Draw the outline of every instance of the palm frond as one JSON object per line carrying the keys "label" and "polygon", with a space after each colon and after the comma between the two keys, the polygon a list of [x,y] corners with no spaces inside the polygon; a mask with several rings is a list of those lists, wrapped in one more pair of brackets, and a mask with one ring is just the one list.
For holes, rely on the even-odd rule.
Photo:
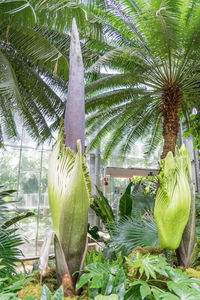
{"label": "palm frond", "polygon": [[18,257],[22,255],[21,251],[18,247],[22,245],[23,241],[19,234],[16,233],[16,229],[0,229],[0,256],[1,262],[5,267],[2,269],[0,269],[0,273],[2,277],[6,277],[11,276],[16,273],[15,267],[15,263],[19,261],[20,261]]}
{"label": "palm frond", "polygon": [[122,219],[117,223],[116,223],[110,227],[109,232],[111,236],[110,245],[118,251],[124,249],[128,255],[135,247],[140,246],[144,247],[147,246],[158,246],[159,244],[158,234],[156,225],[154,219],[152,218],[147,221],[142,220],[137,220],[133,217],[127,217]]}
{"label": "palm frond", "polygon": [[38,65],[45,66],[46,70],[52,71],[54,70],[57,60],[58,59],[62,60],[62,65],[58,63],[57,69],[57,73],[62,79],[68,80],[68,61],[66,57],[62,55],[53,43],[49,42],[46,38],[41,35],[39,31],[25,27],[18,27],[16,28],[10,25],[8,30],[7,24],[2,24],[0,28],[0,37],[3,41],[6,35],[6,44],[8,44],[18,52],[25,56],[29,58],[29,59],[33,65]]}
{"label": "palm frond", "polygon": [[151,132],[150,135],[151,135],[150,138],[147,139],[145,143],[145,149],[146,149],[145,153],[144,153],[147,158],[156,150],[161,143],[162,141],[162,118],[161,114],[158,114],[157,117],[155,116],[152,126]]}
{"label": "palm frond", "polygon": [[134,88],[129,87],[131,88],[124,88],[113,90],[100,94],[98,94],[90,98],[86,99],[86,112],[89,113],[95,110],[100,109],[103,107],[105,110],[106,106],[108,108],[114,105],[116,106],[117,104],[126,102],[130,99],[133,99],[134,95],[142,95],[146,93],[146,90],[138,87]]}
{"label": "palm frond", "polygon": [[86,94],[94,92],[96,93],[103,90],[108,89],[110,89],[122,87],[128,87],[133,86],[138,83],[138,81],[139,79],[142,83],[143,78],[138,76],[138,74],[132,73],[125,73],[123,74],[114,74],[105,76],[93,82],[86,86],[85,90]]}
{"label": "palm frond", "polygon": [[[33,68],[29,66],[28,62],[18,57],[11,52],[7,50],[6,54],[11,62],[13,63],[13,67],[15,71],[16,77],[19,83],[19,89],[21,94],[21,98],[15,100],[16,105],[15,109],[19,114],[22,118],[25,127],[33,138],[41,142],[47,139],[52,139],[52,133],[50,129],[50,125],[57,120],[63,115],[64,111],[64,104],[60,97],[55,93],[53,87],[51,79],[44,81],[49,78],[43,75],[38,68],[33,69]],[[48,81],[50,82],[50,86],[48,85]],[[10,103],[6,101],[7,105]],[[14,118],[13,121],[14,124]]]}
{"label": "palm frond", "polygon": [[126,154],[130,152],[131,148],[139,137],[144,136],[148,129],[149,125],[151,122],[151,118],[155,113],[154,108],[156,107],[156,103],[152,106],[148,107],[147,104],[149,99],[141,103],[139,107],[135,108],[131,111],[127,112],[122,121],[120,125],[113,130],[112,136],[108,141],[105,146],[105,158],[108,158],[114,149],[119,145],[121,145],[119,150],[122,155]]}
{"label": "palm frond", "polygon": [[0,70],[1,68],[0,77],[0,92],[2,96],[2,97],[15,98],[20,99],[20,94],[17,81],[16,76],[13,70],[13,68],[9,61],[6,57],[2,51],[0,51]]}
{"label": "palm frond", "polygon": [[[109,110],[100,112],[89,117],[89,122],[90,126],[86,133],[87,136],[98,129],[96,136],[92,140],[89,146],[88,145],[88,150],[92,150],[98,145],[99,141],[103,139],[109,132],[112,132],[112,136],[110,140],[105,144],[106,150],[111,144],[110,152],[118,145],[119,141],[121,142],[125,139],[127,132],[130,132],[138,123],[141,119],[140,113],[145,111],[151,98],[147,97],[141,97],[141,99],[136,98],[136,101],[130,101],[122,105],[114,107]],[[103,122],[104,124],[100,130],[99,128],[102,124]],[[108,157],[107,150],[105,156]],[[117,138],[117,141],[114,139]]]}
{"label": "palm frond", "polygon": [[134,145],[137,140],[143,135],[144,137],[147,130],[151,125],[155,119],[156,116],[158,112],[158,107],[157,103],[153,103],[155,104],[139,116],[141,117],[138,121],[136,125],[135,123],[133,127],[132,125],[132,129],[126,137],[126,140],[120,149],[120,153],[124,156],[128,153],[130,153],[131,149]]}

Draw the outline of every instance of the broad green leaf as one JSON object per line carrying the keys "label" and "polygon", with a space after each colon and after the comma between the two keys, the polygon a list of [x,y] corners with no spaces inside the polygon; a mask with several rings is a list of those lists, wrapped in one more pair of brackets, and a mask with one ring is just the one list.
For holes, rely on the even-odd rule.
{"label": "broad green leaf", "polygon": [[184,299],[191,300],[198,300],[199,296],[199,291],[195,290],[197,289],[191,288],[189,284],[182,282],[184,283],[179,282],[179,283],[172,282],[168,282],[167,284],[170,291],[173,291],[176,295],[180,297],[180,299],[186,300]]}
{"label": "broad green leaf", "polygon": [[92,279],[92,281],[90,287],[93,288],[101,288],[102,287],[102,283],[100,277],[97,275],[95,275]]}
{"label": "broad green leaf", "polygon": [[[168,292],[164,293],[163,293],[161,297],[157,299],[161,300],[159,299],[166,300],[178,300],[182,299],[173,294]],[[185,300],[187,300],[186,298]]]}
{"label": "broad green leaf", "polygon": [[86,273],[85,273],[82,275],[81,276],[77,284],[76,285],[76,290],[78,290],[85,285],[85,284],[89,282],[91,277],[92,277],[92,274]]}
{"label": "broad green leaf", "polygon": [[96,196],[94,197],[94,201],[90,206],[95,212],[97,216],[99,216],[102,220],[102,221],[105,225],[109,222],[114,222],[115,219],[112,208],[109,203],[108,199],[104,196],[101,190],[96,186],[97,191],[99,196],[98,197]]}
{"label": "broad green leaf", "polygon": [[113,284],[112,292],[118,295],[119,299],[124,299],[124,296],[126,288],[126,278],[124,270],[121,268],[120,268],[116,275],[114,279]]}
{"label": "broad green leaf", "polygon": [[63,288],[62,285],[61,285],[54,295],[53,298],[53,300],[63,300],[64,296]]}
{"label": "broad green leaf", "polygon": [[24,283],[27,283],[33,281],[33,278],[24,278],[24,279],[16,281],[17,282],[14,282],[10,285],[5,287],[4,290],[5,291],[14,292],[19,290],[22,289]]}
{"label": "broad green leaf", "polygon": [[140,288],[140,293],[142,297],[143,298],[151,294],[151,290],[149,286],[148,285],[148,284],[144,285],[141,285]]}
{"label": "broad green leaf", "polygon": [[120,199],[119,206],[120,213],[120,217],[129,216],[131,215],[132,211],[132,204],[133,200],[131,196],[131,188],[133,184],[133,182],[130,182],[127,187],[124,193]]}
{"label": "broad green leaf", "polygon": [[113,275],[110,273],[104,273],[103,275],[102,282],[101,293],[104,295],[108,295],[112,293],[113,281]]}
{"label": "broad green leaf", "polygon": [[51,300],[51,293],[49,289],[46,285],[43,285],[42,293],[41,296],[40,300]]}
{"label": "broad green leaf", "polygon": [[114,294],[112,294],[108,296],[99,295],[95,297],[95,300],[107,300],[105,299],[110,300],[118,300],[118,298],[119,300],[118,295]]}
{"label": "broad green leaf", "polygon": [[168,277],[172,280],[174,281],[172,282],[181,282],[186,280],[187,281],[191,279],[186,275],[184,274],[183,273],[180,269],[175,269],[169,268],[171,269],[166,270]]}
{"label": "broad green leaf", "polygon": [[16,294],[12,293],[7,293],[5,294],[0,294],[0,300],[11,300],[9,299],[15,300],[19,300],[21,299],[17,297]]}
{"label": "broad green leaf", "polygon": [[134,286],[133,286],[125,293],[124,300],[141,300],[140,289],[140,285],[136,285]]}

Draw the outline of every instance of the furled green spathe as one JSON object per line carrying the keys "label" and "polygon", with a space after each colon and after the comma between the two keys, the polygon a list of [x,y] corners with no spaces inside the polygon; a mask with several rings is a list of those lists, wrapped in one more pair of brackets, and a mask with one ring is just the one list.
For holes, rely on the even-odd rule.
{"label": "furled green spathe", "polygon": [[178,248],[181,240],[184,229],[188,221],[190,212],[191,196],[190,186],[191,176],[191,167],[190,156],[189,152],[183,144],[180,149],[176,148],[175,155],[174,157],[171,151],[167,154],[166,158],[162,160],[161,165],[161,171],[158,177],[160,182],[160,185],[157,193],[155,205],[154,214],[155,220],[157,225],[160,242],[162,247],[165,248],[174,250]]}
{"label": "furled green spathe", "polygon": [[[77,173],[84,177],[84,186],[86,190],[88,203],[92,201],[92,197],[91,182],[87,168],[85,155],[80,153],[81,149],[81,143],[79,139],[77,142],[77,146],[78,152],[76,153],[68,147],[64,146],[64,136],[63,125],[61,127],[57,141],[54,147],[49,160],[48,175],[48,191],[50,208],[54,227],[54,229],[58,237],[60,237],[60,233],[59,229],[60,223],[61,213],[65,204],[66,198],[73,183],[71,178],[74,173],[74,169],[77,169],[77,161],[79,165],[79,170]],[[73,177],[75,182],[78,178]],[[83,187],[79,187],[80,190]]]}

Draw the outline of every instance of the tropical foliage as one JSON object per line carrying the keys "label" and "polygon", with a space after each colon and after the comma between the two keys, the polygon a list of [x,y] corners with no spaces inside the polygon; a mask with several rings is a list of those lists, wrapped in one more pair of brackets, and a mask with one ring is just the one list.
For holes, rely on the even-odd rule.
{"label": "tropical foliage", "polygon": [[190,113],[191,109],[199,100],[199,49],[200,45],[199,38],[200,14],[199,1],[187,1],[183,0],[173,1],[169,0],[163,1],[158,0],[152,1],[130,1],[119,0],[115,1],[106,1],[104,9],[94,8],[93,12],[98,21],[102,23],[105,37],[103,45],[97,42],[87,41],[87,45],[97,49],[101,47],[102,55],[89,70],[94,72],[99,68],[108,70],[109,74],[101,74],[100,78],[90,84],[86,88],[87,95],[86,110],[89,114],[87,121],[87,135],[97,132],[90,145],[89,150],[94,149],[107,134],[111,133],[105,148],[107,158],[116,147],[124,155],[131,151],[136,140],[140,137],[146,135],[146,154],[150,154],[159,144],[163,135],[164,140],[163,159],[170,150],[174,153],[176,144],[179,125],[179,113],[181,109],[185,117]]}
{"label": "tropical foliage", "polygon": [[194,149],[200,150],[200,133],[199,135],[200,129],[200,115],[198,112],[197,114],[191,115],[190,120],[190,126],[189,130],[184,133],[184,137],[188,137],[188,136],[192,135],[194,144]]}
{"label": "tropical foliage", "polygon": [[126,287],[126,280],[125,273],[122,267],[117,264],[111,265],[107,262],[101,263],[96,262],[88,265],[84,268],[84,273],[81,277],[77,285],[76,286],[77,290],[87,283],[88,283],[88,293],[90,298],[93,299],[99,294],[106,295],[117,294],[119,299],[124,299],[124,295]]}
{"label": "tropical foliage", "polygon": [[[0,276],[7,277],[11,276],[16,273],[15,267],[16,267],[15,263],[21,261],[19,257],[23,255],[19,247],[24,243],[22,237],[17,233],[18,227],[10,227],[15,224],[19,221],[25,218],[30,217],[35,214],[31,212],[19,215],[19,214],[14,217],[9,216],[9,211],[8,204],[15,202],[13,201],[6,201],[5,198],[10,198],[15,191],[16,190],[2,190],[0,193],[0,257],[1,263],[4,267],[0,269]],[[3,189],[3,187],[0,188]]]}
{"label": "tropical foliage", "polygon": [[[64,112],[69,71],[68,59],[69,57],[69,51],[70,31],[73,17],[76,17],[80,30],[85,33],[89,34],[89,27],[96,28],[95,24],[89,22],[89,17],[78,1],[68,3],[62,0],[49,2],[33,0],[31,1],[12,1],[6,0],[0,2],[1,19],[0,28],[0,64],[2,72],[0,74],[0,95],[1,99],[0,112],[2,117],[0,131],[0,142],[3,143],[3,137],[11,138],[18,136],[16,118],[20,118],[24,126],[32,137],[40,142],[51,139],[53,131],[59,128],[60,119]],[[84,62],[85,66],[91,65],[97,55],[82,45]],[[98,28],[92,32],[99,32]]]}
{"label": "tropical foliage", "polygon": [[[81,277],[77,285],[77,289],[85,285],[87,285],[90,298],[94,300],[98,292],[105,296],[112,296],[110,299],[115,295],[116,299],[122,299],[137,300],[141,299],[164,300],[168,300],[172,299],[177,300],[182,299],[192,299],[197,300],[199,296],[199,288],[200,280],[193,278],[189,278],[187,275],[183,274],[181,270],[170,267],[167,263],[165,258],[160,256],[152,256],[148,254],[143,256],[139,252],[135,252],[135,254],[125,258],[126,262],[122,264],[117,263],[117,261],[109,263],[108,261],[95,261],[87,265],[84,270],[84,273]],[[119,277],[119,272],[121,276]]]}
{"label": "tropical foliage", "polygon": [[3,190],[0,194],[0,214],[1,218],[0,223],[0,255],[1,263],[4,267],[0,269],[0,275],[4,277],[11,276],[16,272],[15,269],[15,262],[20,261],[18,257],[22,255],[22,253],[19,248],[23,243],[23,241],[19,234],[16,233],[17,229],[15,228],[8,228],[4,226],[4,223],[6,219],[8,212],[7,201],[3,198],[11,196],[15,191],[13,190],[6,190],[8,191]]}
{"label": "tropical foliage", "polygon": [[158,233],[154,218],[150,215],[147,220],[142,218],[138,218],[138,219],[133,216],[130,217],[125,217],[120,220],[113,225],[114,226],[110,225],[109,232],[111,236],[109,244],[110,247],[116,249],[116,251],[124,251],[125,254],[129,254],[132,250],[138,246],[143,246],[141,247],[150,246],[160,246],[160,241],[158,237]]}
{"label": "tropical foliage", "polygon": [[[95,211],[96,215],[100,218],[109,234],[110,234],[110,241],[105,243],[110,249],[114,249],[117,251],[124,251],[124,253],[129,254],[136,246],[156,246],[160,244],[156,225],[154,220],[152,211],[154,204],[154,193],[146,190],[148,180],[144,179],[134,183],[131,181],[126,188],[125,191],[119,200],[119,216],[116,215],[107,198],[103,194],[101,190],[97,187],[98,196],[94,195],[94,201],[89,206]],[[91,234],[94,233],[90,231]]]}

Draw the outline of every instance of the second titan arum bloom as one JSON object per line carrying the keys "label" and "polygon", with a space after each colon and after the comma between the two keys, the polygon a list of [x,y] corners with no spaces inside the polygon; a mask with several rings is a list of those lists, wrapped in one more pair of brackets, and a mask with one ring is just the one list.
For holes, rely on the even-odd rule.
{"label": "second titan arum bloom", "polygon": [[172,152],[168,152],[166,158],[162,160],[161,165],[161,171],[159,177],[160,185],[157,194],[155,204],[154,215],[158,230],[159,237],[161,245],[164,249],[169,249],[174,250],[178,248],[181,240],[184,229],[188,221],[190,212],[191,198],[191,191],[190,187],[191,177],[191,167],[190,156],[189,152],[183,144],[180,149],[176,148],[175,156],[173,156]]}
{"label": "second titan arum bloom", "polygon": [[[88,212],[91,196],[91,183],[89,175],[87,171],[86,161],[84,153],[85,117],[84,80],[84,70],[78,32],[75,20],[74,18],[72,25],[72,31],[70,49],[70,67],[68,89],[68,93],[64,123],[61,127],[57,142],[53,150],[49,163],[48,188],[50,208],[54,227],[56,234],[54,242],[56,259],[56,271],[59,284],[65,279],[69,288],[68,279],[72,276],[74,272],[79,271],[82,267],[87,245]],[[73,275],[73,283],[75,286],[77,280],[78,274]]]}

